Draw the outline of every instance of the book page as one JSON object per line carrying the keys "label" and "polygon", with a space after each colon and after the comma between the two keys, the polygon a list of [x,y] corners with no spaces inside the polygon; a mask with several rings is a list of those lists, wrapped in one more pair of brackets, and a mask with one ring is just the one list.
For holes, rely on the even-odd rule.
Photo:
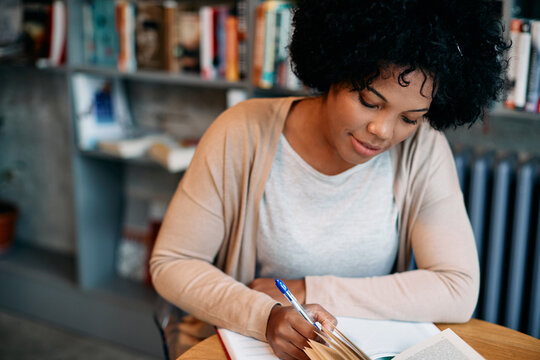
{"label": "book page", "polygon": [[450,360],[486,360],[480,355],[462,339],[449,328],[442,332],[410,348],[393,359],[396,360],[422,360],[427,359]]}
{"label": "book page", "polygon": [[273,360],[278,359],[274,354],[270,346],[266,343],[250,337],[242,335],[227,329],[221,328],[217,328],[217,333],[228,355],[228,358],[232,360],[246,360],[250,359],[257,360]]}
{"label": "book page", "polygon": [[440,331],[433,323],[419,322],[390,321],[386,320],[373,320],[344,317],[338,317],[338,329],[342,332],[358,347],[374,360],[381,357],[392,356],[399,354],[410,347],[440,332]]}
{"label": "book page", "polygon": [[[337,317],[338,321],[337,327],[352,341],[361,349],[374,360],[386,356],[394,356],[441,331],[432,323],[379,320],[373,320],[345,317]],[[277,359],[267,343],[218,327],[217,332],[229,355],[232,360],[255,359],[262,359],[266,360]]]}

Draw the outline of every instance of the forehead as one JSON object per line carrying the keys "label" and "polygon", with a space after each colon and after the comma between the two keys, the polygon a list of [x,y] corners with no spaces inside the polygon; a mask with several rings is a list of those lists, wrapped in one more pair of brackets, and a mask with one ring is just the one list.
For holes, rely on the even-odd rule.
{"label": "forehead", "polygon": [[381,70],[379,76],[373,79],[371,83],[367,85],[367,89],[372,88],[383,91],[386,90],[388,91],[393,90],[402,93],[407,93],[411,95],[415,93],[427,100],[432,100],[434,85],[433,77],[425,71],[418,69],[411,71],[410,67],[400,67],[396,65],[392,65]]}

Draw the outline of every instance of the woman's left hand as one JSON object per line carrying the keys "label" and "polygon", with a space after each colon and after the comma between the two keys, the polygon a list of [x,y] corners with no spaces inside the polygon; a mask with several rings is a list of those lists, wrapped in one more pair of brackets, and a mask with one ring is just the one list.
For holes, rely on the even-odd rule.
{"label": "woman's left hand", "polygon": [[[284,296],[280,291],[275,284],[275,279],[271,278],[257,278],[251,282],[248,286],[252,289],[265,293],[273,298],[277,301],[281,302],[284,300]],[[301,304],[304,304],[306,296],[305,281],[304,279],[297,279],[293,280],[282,280],[285,284]]]}

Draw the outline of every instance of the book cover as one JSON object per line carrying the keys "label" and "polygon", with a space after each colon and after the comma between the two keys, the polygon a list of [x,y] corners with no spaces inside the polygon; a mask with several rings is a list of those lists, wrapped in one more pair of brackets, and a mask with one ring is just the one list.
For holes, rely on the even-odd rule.
{"label": "book cover", "polygon": [[247,32],[248,16],[247,11],[247,0],[237,0],[235,9],[236,15],[238,18],[238,59],[239,75],[241,79],[245,78],[248,72],[248,65]]}
{"label": "book cover", "polygon": [[519,61],[519,53],[520,55],[519,46],[519,40],[521,29],[522,22],[521,19],[512,19],[510,25],[510,37],[512,45],[509,52],[509,63],[507,73],[508,84],[507,85],[507,94],[505,102],[505,107],[511,109],[515,109],[515,98],[517,70],[517,65]]}
{"label": "book cover", "polygon": [[83,44],[83,60],[84,64],[96,64],[95,43],[95,37],[93,25],[93,2],[86,0],[81,4],[82,18]]}
{"label": "book cover", "polygon": [[142,69],[165,69],[164,58],[164,31],[163,27],[164,18],[163,7],[161,3],[152,1],[152,2],[137,2],[136,27],[136,56],[137,66]]}
{"label": "book cover", "polygon": [[178,32],[176,31],[177,17],[177,3],[173,1],[165,1],[163,6],[164,8],[164,49],[165,55],[164,59],[165,69],[170,72],[179,72],[179,65],[176,59],[176,48],[178,41]]}
{"label": "book cover", "polygon": [[67,22],[67,11],[66,4],[61,0],[54,0],[52,8],[52,27],[50,44],[49,58],[48,58],[50,66],[58,66],[64,63],[66,59],[66,47],[68,27]]}
{"label": "book cover", "polygon": [[25,1],[23,4],[23,35],[24,51],[30,62],[34,63],[37,59],[47,57],[49,53],[49,37],[48,33],[50,8],[52,5],[52,1],[36,0],[34,1]]}
{"label": "book cover", "polygon": [[521,31],[519,37],[519,49],[518,62],[516,65],[516,75],[515,96],[514,100],[516,109],[523,110],[526,103],[528,79],[530,55],[531,49],[531,25],[529,20],[522,20]]}
{"label": "book cover", "polygon": [[200,51],[201,73],[201,78],[208,80],[216,79],[217,75],[216,67],[214,65],[214,58],[216,57],[215,20],[216,12],[214,7],[210,6],[202,6],[200,9]]}
{"label": "book cover", "polygon": [[117,57],[117,68],[121,71],[128,72],[132,72],[136,70],[135,45],[135,13],[133,4],[124,0],[118,0],[115,6],[115,24],[119,42],[119,47]]}
{"label": "book cover", "polygon": [[226,38],[225,43],[225,79],[229,81],[237,81],[240,79],[239,62],[238,21],[238,17],[233,15],[229,15],[226,20],[225,27]]}
{"label": "book cover", "polygon": [[525,111],[535,113],[540,112],[540,20],[531,20],[531,53],[528,80],[527,101],[525,107]]}
{"label": "book cover", "polygon": [[115,25],[115,5],[114,1],[106,0],[94,0],[93,15],[93,24],[95,39],[95,47],[96,65],[110,67],[116,67],[116,63],[118,50],[118,40]]}
{"label": "book cover", "polygon": [[176,60],[178,63],[179,72],[183,72],[200,73],[200,45],[201,41],[200,32],[200,19],[198,11],[187,9],[180,9],[178,13],[178,20],[176,25],[176,29],[178,36],[178,42],[175,49],[176,53]]}
{"label": "book cover", "polygon": [[272,1],[268,3],[265,16],[265,30],[263,53],[263,61],[261,78],[258,85],[263,88],[270,88],[273,86],[274,72],[274,66],[276,51],[276,33],[278,33],[276,27],[276,18],[278,11],[277,12],[279,5],[275,2]]}
{"label": "book cover", "polygon": [[110,79],[78,73],[71,77],[73,93],[76,131],[77,140],[79,148],[83,150],[95,150],[99,141],[125,138],[128,130],[132,127],[132,121],[122,83],[118,80],[114,81]]}
{"label": "book cover", "polygon": [[263,71],[264,53],[265,38],[266,18],[266,13],[268,5],[267,1],[257,5],[255,15],[255,27],[253,47],[253,60],[252,81],[254,86],[260,86]]}
{"label": "book cover", "polygon": [[225,5],[221,5],[216,8],[216,44],[217,50],[214,62],[217,70],[217,76],[222,79],[226,77],[226,47],[227,45],[226,22],[230,12],[230,8]]}

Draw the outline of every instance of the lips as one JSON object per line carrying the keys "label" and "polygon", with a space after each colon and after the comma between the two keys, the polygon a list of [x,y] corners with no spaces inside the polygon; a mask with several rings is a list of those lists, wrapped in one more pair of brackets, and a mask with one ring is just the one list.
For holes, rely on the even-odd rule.
{"label": "lips", "polygon": [[355,137],[351,135],[351,139],[352,145],[356,153],[357,153],[362,156],[371,157],[375,155],[380,152],[382,148],[359,140],[355,138]]}

